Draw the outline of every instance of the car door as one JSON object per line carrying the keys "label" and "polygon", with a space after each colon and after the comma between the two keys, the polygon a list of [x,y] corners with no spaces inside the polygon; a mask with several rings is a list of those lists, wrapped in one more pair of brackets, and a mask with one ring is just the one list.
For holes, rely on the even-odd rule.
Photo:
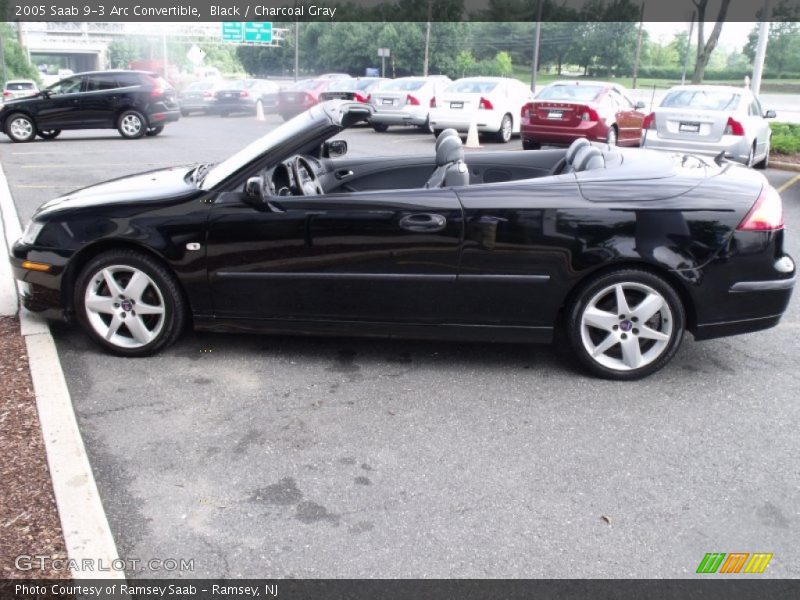
{"label": "car door", "polygon": [[618,130],[618,141],[626,145],[633,143],[638,143],[641,135],[641,129],[644,117],[644,114],[637,110],[633,102],[617,90],[613,89],[610,92],[610,96],[617,107],[617,111],[616,115]]}
{"label": "car door", "polygon": [[39,130],[63,129],[74,128],[80,124],[80,109],[79,105],[81,93],[84,86],[84,77],[80,76],[65,78],[45,90],[45,95],[39,100],[36,109],[36,122]]}
{"label": "car door", "polygon": [[104,128],[114,126],[114,118],[119,107],[120,87],[114,73],[97,73],[86,76],[85,90],[79,100],[79,109],[80,117],[85,128]]}
{"label": "car door", "polygon": [[445,315],[453,302],[463,228],[462,208],[454,191],[446,189],[419,189],[271,198],[269,205],[258,209],[244,200],[243,192],[233,191],[221,195],[211,213],[207,244],[209,276],[216,318],[280,319],[373,322],[434,323]]}

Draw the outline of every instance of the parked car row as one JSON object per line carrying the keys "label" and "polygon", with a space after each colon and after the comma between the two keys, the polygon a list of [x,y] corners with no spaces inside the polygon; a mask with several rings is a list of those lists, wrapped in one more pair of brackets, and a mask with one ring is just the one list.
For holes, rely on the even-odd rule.
{"label": "parked car row", "polygon": [[638,146],[660,150],[714,156],[722,154],[726,157],[749,166],[764,168],[768,167],[771,130],[766,120],[776,116],[773,110],[763,110],[757,97],[748,89],[727,86],[705,85],[685,85],[671,88],[654,111],[645,114],[643,101],[634,102],[623,87],[613,83],[570,81],[550,84],[522,109],[521,135],[523,148],[527,150],[539,149],[543,145],[567,145],[580,137],[613,145]]}

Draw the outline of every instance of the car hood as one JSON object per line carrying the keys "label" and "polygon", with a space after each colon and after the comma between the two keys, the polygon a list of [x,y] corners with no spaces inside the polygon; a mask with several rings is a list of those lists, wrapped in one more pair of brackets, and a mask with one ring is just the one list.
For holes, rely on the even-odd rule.
{"label": "car hood", "polygon": [[37,217],[46,217],[65,210],[96,208],[111,205],[153,203],[171,203],[177,200],[184,200],[203,193],[195,184],[187,180],[187,175],[195,166],[182,166],[150,171],[123,177],[76,190],[47,202],[40,207],[36,214]]}

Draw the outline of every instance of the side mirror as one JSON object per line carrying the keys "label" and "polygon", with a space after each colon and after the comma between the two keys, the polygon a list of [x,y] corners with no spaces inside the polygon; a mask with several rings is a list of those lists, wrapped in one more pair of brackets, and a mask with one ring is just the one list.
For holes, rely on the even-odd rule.
{"label": "side mirror", "polygon": [[770,119],[772,118],[776,118],[776,111],[772,110],[767,110],[764,114],[764,118]]}
{"label": "side mirror", "polygon": [[646,106],[644,102],[640,100],[641,101],[637,101],[634,106],[636,110],[637,109],[641,109],[646,107],[644,106]]}
{"label": "side mirror", "polygon": [[250,203],[259,205],[263,203],[263,185],[261,177],[251,177],[246,182],[244,191],[246,198]]}
{"label": "side mirror", "polygon": [[47,89],[44,89],[40,91],[41,98],[42,97],[46,99],[47,99],[51,97],[51,90]]}
{"label": "side mirror", "polygon": [[344,140],[332,140],[334,141],[325,142],[323,153],[325,157],[332,158],[340,157],[346,155],[348,150],[348,143]]}

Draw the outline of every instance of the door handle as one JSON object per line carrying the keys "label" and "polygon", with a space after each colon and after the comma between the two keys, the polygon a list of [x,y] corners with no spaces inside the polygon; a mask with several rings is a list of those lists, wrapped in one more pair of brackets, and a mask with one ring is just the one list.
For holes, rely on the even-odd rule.
{"label": "door handle", "polygon": [[439,214],[423,213],[415,213],[406,216],[400,219],[399,224],[401,228],[414,232],[436,232],[444,229],[447,222],[445,217]]}
{"label": "door handle", "polygon": [[340,170],[335,173],[335,177],[340,180],[349,177],[353,175],[353,171],[351,170]]}

